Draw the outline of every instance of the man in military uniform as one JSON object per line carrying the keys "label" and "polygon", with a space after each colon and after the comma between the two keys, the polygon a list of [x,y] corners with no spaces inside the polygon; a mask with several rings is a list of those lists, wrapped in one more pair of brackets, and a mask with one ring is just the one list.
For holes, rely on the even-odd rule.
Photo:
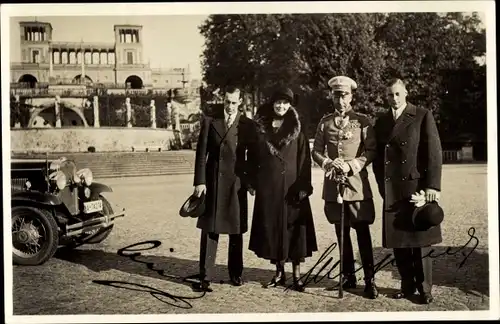
{"label": "man in military uniform", "polygon": [[[338,76],[329,80],[328,84],[331,89],[331,96],[334,108],[334,112],[323,117],[317,127],[312,154],[313,160],[324,169],[325,173],[322,197],[325,201],[324,211],[329,222],[335,225],[336,236],[339,242],[341,237],[341,209],[344,205],[344,223],[343,274],[344,280],[341,284],[347,289],[356,287],[356,280],[354,259],[350,233],[351,226],[356,230],[361,258],[365,277],[365,292],[369,298],[377,298],[378,291],[374,281],[374,269],[373,252],[369,225],[373,224],[375,216],[372,192],[369,181],[366,166],[370,164],[376,155],[376,144],[373,129],[367,117],[354,111],[350,104],[352,100],[352,90],[357,88],[356,82],[347,76]],[[344,203],[338,202],[337,198],[339,194],[337,184],[328,176],[333,172],[342,172],[347,176],[346,185],[343,197]]]}

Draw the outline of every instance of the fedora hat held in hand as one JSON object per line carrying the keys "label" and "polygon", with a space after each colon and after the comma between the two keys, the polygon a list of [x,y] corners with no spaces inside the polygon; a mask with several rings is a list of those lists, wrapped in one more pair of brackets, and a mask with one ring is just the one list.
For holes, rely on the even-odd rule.
{"label": "fedora hat held in hand", "polygon": [[205,209],[205,195],[204,193],[199,197],[197,197],[193,194],[186,200],[182,206],[179,211],[179,215],[182,217],[187,217],[196,218],[200,217],[203,213]]}
{"label": "fedora hat held in hand", "polygon": [[418,231],[424,231],[438,225],[442,222],[444,218],[444,214],[443,210],[436,201],[432,201],[434,202],[429,202],[415,208],[412,215],[412,221],[414,228]]}

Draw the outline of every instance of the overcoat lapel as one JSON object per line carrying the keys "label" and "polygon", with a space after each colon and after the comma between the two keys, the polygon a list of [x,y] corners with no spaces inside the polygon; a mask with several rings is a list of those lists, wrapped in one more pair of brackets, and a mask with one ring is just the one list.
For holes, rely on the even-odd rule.
{"label": "overcoat lapel", "polygon": [[241,114],[242,113],[238,112],[230,128],[228,129],[224,118],[217,118],[213,123],[213,125],[222,140],[226,137],[229,132],[230,131],[236,128],[240,118]]}
{"label": "overcoat lapel", "polygon": [[224,121],[224,124],[226,129],[226,133],[225,133],[224,137],[231,131],[232,131],[236,128],[237,128],[238,123],[240,118],[240,113],[239,111],[236,115],[234,120],[229,129],[227,127]]}
{"label": "overcoat lapel", "polygon": [[230,128],[228,129],[227,130],[225,135],[222,139],[222,140],[227,137],[227,145],[235,152],[236,152],[236,148],[238,141],[237,133],[238,131],[238,125],[240,118],[240,113],[238,113],[235,118]]}
{"label": "overcoat lapel", "polygon": [[[401,131],[414,121],[414,118],[416,114],[416,110],[415,106],[414,106],[409,103],[408,102],[407,106],[400,117],[395,123],[391,133],[390,134],[387,140],[389,141],[393,138]],[[394,118],[392,117],[392,113],[390,110],[389,114],[389,118]]]}
{"label": "overcoat lapel", "polygon": [[227,131],[225,123],[224,118],[223,118],[217,117],[219,118],[215,118],[212,123],[213,128],[215,129],[217,133],[221,138],[221,139],[224,138],[225,135]]}

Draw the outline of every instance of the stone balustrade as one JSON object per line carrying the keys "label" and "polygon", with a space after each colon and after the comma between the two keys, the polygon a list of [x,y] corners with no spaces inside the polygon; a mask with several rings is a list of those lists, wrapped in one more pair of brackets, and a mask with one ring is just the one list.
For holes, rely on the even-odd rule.
{"label": "stone balustrade", "polygon": [[103,127],[99,128],[79,127],[64,127],[62,128],[51,128],[11,129],[11,136],[10,149],[12,153],[79,152],[88,152],[91,147],[95,148],[95,152],[131,152],[134,148],[141,147],[160,147],[165,151],[171,149],[171,143],[175,140],[174,131],[165,129],[157,129],[137,127],[133,132],[126,128],[120,127]]}

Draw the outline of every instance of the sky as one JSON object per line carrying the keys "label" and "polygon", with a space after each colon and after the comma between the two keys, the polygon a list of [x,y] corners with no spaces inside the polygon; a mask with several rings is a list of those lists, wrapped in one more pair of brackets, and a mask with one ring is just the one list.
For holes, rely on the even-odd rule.
{"label": "sky", "polygon": [[[193,79],[201,79],[201,58],[204,42],[204,38],[199,32],[198,28],[209,15],[183,15],[127,16],[54,16],[32,17],[11,17],[10,24],[10,62],[20,62],[20,33],[19,22],[36,20],[51,23],[53,30],[53,41],[62,41],[78,42],[82,40],[86,42],[114,42],[114,34],[113,25],[118,24],[135,24],[143,26],[143,51],[144,63],[150,62],[152,68],[185,67],[189,65]],[[484,13],[480,13],[481,18],[484,22]]]}
{"label": "sky", "polygon": [[80,42],[83,38],[83,42],[114,42],[114,33],[113,26],[117,24],[131,24],[142,25],[143,51],[144,63],[150,62],[152,68],[186,67],[189,63],[192,78],[201,80],[201,68],[200,57],[203,51],[204,37],[199,33],[198,28],[208,16],[196,15],[174,15],[170,16],[74,16],[12,17],[10,23],[10,62],[20,62],[20,21],[37,21],[50,23],[53,29],[52,40],[57,41]]}

